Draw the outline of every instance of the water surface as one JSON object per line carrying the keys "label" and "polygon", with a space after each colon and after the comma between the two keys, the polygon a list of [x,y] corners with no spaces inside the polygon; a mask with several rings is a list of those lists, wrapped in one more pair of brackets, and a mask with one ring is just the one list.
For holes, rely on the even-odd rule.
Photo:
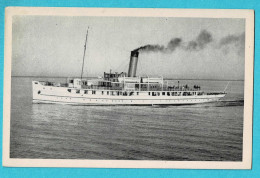
{"label": "water surface", "polygon": [[[180,160],[203,161],[242,161],[243,125],[243,81],[231,81],[227,91],[227,96],[218,102],[214,103],[180,106],[76,106],[53,104],[32,104],[32,95],[31,80],[67,81],[65,78],[44,78],[12,77],[11,118],[10,158],[74,159],[101,159],[124,160]],[[220,91],[225,88],[227,81],[184,80],[180,80],[180,84],[198,84],[207,91]],[[169,83],[176,84],[177,80],[170,80]]]}

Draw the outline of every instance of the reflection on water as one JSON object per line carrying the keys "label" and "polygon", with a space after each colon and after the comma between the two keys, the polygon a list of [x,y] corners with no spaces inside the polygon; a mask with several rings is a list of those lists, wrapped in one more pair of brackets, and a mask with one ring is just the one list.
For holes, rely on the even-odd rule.
{"label": "reflection on water", "polygon": [[[22,78],[12,78],[11,134],[10,157],[15,158],[89,159],[157,160],[208,160],[215,161],[219,160],[228,161],[242,161],[243,117],[243,82],[237,81],[231,82],[228,91],[228,95],[219,102],[203,104],[178,106],[84,106],[76,106],[52,104],[32,104],[31,87],[32,78]],[[197,82],[204,88],[208,90],[224,90],[227,81],[190,81]],[[180,81],[184,83],[188,81]]]}

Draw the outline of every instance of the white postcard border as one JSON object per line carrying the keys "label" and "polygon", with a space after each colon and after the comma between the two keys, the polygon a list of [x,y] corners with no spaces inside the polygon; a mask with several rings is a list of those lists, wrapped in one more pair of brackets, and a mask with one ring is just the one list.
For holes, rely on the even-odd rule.
{"label": "white postcard border", "polygon": [[[253,70],[254,48],[254,10],[216,9],[140,9],[118,8],[68,8],[46,7],[7,7],[5,14],[5,36],[4,71],[4,92],[3,115],[3,166],[18,167],[84,167],[107,168],[171,168],[194,169],[251,169],[252,165],[252,134],[253,100]],[[10,158],[10,123],[11,101],[11,68],[12,46],[12,17],[16,15],[25,15],[62,16],[104,16],[147,17],[166,17],[219,18],[242,18],[246,19],[246,29],[245,58],[244,103],[244,117],[243,140],[243,158],[242,162],[210,161],[163,161],[111,160],[90,160],[68,159],[16,159]]]}

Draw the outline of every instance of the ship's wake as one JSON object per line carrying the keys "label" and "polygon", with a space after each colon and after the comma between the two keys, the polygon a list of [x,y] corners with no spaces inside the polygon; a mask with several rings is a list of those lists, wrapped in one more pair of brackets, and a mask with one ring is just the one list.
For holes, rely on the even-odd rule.
{"label": "ship's wake", "polygon": [[236,100],[226,100],[220,101],[216,103],[216,107],[224,107],[239,106],[244,106],[244,99],[238,99]]}
{"label": "ship's wake", "polygon": [[204,108],[213,107],[229,107],[240,106],[244,106],[244,99],[235,99],[233,100],[221,100],[216,102],[206,103],[197,104],[175,105],[154,105],[151,107],[160,108],[176,107],[185,108],[199,108],[206,107]]}

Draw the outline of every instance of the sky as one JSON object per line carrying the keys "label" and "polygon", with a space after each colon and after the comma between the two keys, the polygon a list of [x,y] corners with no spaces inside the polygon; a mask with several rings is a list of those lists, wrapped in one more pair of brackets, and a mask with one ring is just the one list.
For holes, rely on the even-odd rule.
{"label": "sky", "polygon": [[88,26],[89,27],[86,50],[84,72],[83,77],[89,77],[102,76],[104,72],[122,72],[127,72],[129,63],[130,53],[132,50],[139,49],[139,58],[137,70],[137,75],[162,76],[166,78],[181,79],[197,79],[244,80],[245,38],[245,19],[178,18],[146,17],[88,17],[84,16],[80,17],[60,16],[14,16],[12,28],[12,76],[44,76],[67,77],[79,77],[81,72],[84,44]]}

